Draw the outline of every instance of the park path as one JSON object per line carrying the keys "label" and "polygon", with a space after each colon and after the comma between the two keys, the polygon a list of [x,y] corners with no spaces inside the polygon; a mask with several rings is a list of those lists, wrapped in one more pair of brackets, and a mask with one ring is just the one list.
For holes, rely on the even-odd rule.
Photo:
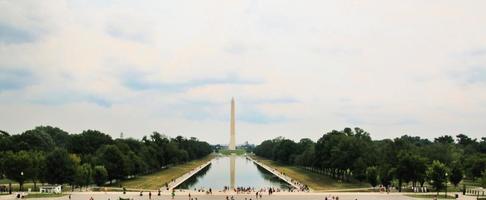
{"label": "park path", "polygon": [[[415,193],[394,193],[364,192],[323,192],[313,193],[291,192],[277,192],[272,195],[264,194],[263,199],[268,200],[322,200],[326,197],[339,196],[341,200],[356,200],[354,199],[363,200],[418,200],[422,198],[416,198],[405,196],[408,194],[417,194]],[[120,192],[71,192],[72,196],[72,200],[86,200],[92,197],[96,200],[104,200],[109,199],[116,200],[120,197],[138,200],[149,200],[148,194],[144,192],[143,196],[139,196],[139,192],[127,192],[127,194],[123,194]],[[199,200],[223,200],[227,196],[234,196],[236,200],[241,200],[253,198],[255,194],[237,194],[234,192],[216,192],[212,195],[209,195],[203,192],[183,191],[184,192],[176,191],[175,200],[187,200],[189,193],[193,197]],[[164,200],[171,199],[170,194],[164,193],[159,197],[154,192],[151,200]],[[52,198],[36,198],[36,200],[69,200],[68,196]],[[14,195],[0,195],[0,200],[17,200]],[[466,196],[460,195],[458,200],[476,200],[476,196]]]}
{"label": "park path", "polygon": [[[275,193],[272,195],[265,194],[262,199],[269,200],[323,200],[325,196],[331,197],[332,196],[339,196],[341,200],[353,200],[357,199],[362,200],[413,200],[414,198],[407,197],[402,195],[396,194],[385,195],[381,194],[370,194],[366,195],[349,193],[332,194],[326,193],[328,194],[323,193],[319,194],[315,193]],[[110,199],[115,200],[120,198],[118,197],[140,200],[149,200],[148,194],[139,197],[139,193],[135,192],[129,192],[125,195],[118,192],[110,192],[106,193],[100,192],[73,192],[71,200],[86,200],[92,197],[96,200],[103,200]],[[213,195],[209,195],[201,193],[191,193],[191,197],[196,198],[199,200],[221,200],[226,199],[226,196],[234,196],[236,200],[241,200],[255,198],[255,194],[218,193]],[[187,200],[189,192],[176,192],[174,200]],[[152,195],[152,200],[163,200],[172,199],[170,194],[164,194],[160,196]],[[64,197],[50,198],[38,198],[35,200],[69,200],[68,196],[62,196]],[[14,198],[9,197],[9,200]]]}
{"label": "park path", "polygon": [[168,190],[165,186],[160,189],[163,191],[171,191],[182,183],[188,179],[193,176],[200,171],[210,165],[212,160],[210,160],[210,161],[197,167],[183,175],[170,182],[168,185]]}
{"label": "park path", "polygon": [[248,156],[245,157],[261,167],[265,169],[273,174],[286,182],[295,188],[300,189],[303,184],[300,183],[286,175],[285,175],[277,170],[270,167]]}

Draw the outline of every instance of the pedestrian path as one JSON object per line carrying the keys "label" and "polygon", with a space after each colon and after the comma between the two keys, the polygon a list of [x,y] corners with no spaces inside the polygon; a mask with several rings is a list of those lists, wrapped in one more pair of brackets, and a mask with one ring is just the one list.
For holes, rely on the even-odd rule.
{"label": "pedestrian path", "polygon": [[178,186],[188,179],[193,176],[197,173],[211,164],[211,161],[208,162],[197,167],[183,175],[172,181],[168,184],[168,190],[165,186],[161,188],[162,191],[169,190],[167,191],[171,191]]}

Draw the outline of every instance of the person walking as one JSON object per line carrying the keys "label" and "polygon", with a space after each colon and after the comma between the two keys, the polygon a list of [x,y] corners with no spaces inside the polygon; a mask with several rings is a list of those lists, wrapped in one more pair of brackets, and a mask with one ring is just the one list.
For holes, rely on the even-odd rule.
{"label": "person walking", "polygon": [[151,200],[151,196],[152,196],[151,192],[149,192],[149,200]]}

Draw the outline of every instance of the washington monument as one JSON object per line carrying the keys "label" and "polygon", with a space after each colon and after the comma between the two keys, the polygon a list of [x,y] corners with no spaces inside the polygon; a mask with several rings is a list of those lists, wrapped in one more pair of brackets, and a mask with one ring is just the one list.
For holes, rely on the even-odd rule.
{"label": "washington monument", "polygon": [[236,150],[235,139],[235,103],[234,98],[232,98],[231,103],[231,108],[230,125],[230,140],[228,148],[230,150]]}

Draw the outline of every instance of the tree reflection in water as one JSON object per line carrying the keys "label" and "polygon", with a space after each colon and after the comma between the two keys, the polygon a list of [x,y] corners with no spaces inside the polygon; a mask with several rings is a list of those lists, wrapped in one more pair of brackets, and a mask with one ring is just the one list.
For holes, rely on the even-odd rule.
{"label": "tree reflection in water", "polygon": [[255,164],[251,160],[247,160],[245,157],[234,155],[223,156],[213,159],[210,166],[200,171],[176,188],[179,189],[207,189],[211,188],[215,191],[223,190],[226,187],[251,187],[257,189],[273,187],[272,188],[287,190],[291,186],[276,176]]}

